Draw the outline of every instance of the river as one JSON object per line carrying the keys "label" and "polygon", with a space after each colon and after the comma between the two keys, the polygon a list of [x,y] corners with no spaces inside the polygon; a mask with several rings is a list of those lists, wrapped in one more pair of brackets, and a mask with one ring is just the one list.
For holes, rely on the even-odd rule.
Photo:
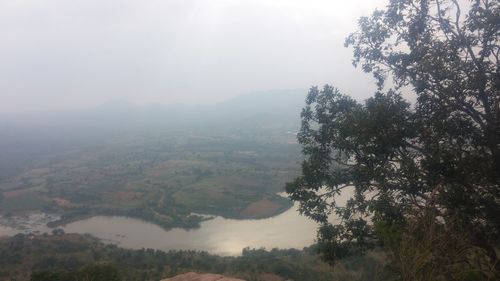
{"label": "river", "polygon": [[[278,248],[295,248],[300,249],[313,243],[315,238],[317,225],[312,221],[299,214],[295,206],[274,217],[256,220],[242,220],[228,219],[216,216],[212,219],[202,222],[199,229],[186,230],[177,228],[168,231],[157,225],[134,218],[113,216],[97,216],[67,224],[62,228],[68,233],[90,234],[108,243],[116,244],[121,247],[135,249],[148,248],[162,250],[198,250],[225,256],[234,255],[239,255],[244,247],[258,248],[263,247],[267,249]],[[5,222],[0,225],[0,236],[5,235],[11,236],[17,233],[26,233],[34,231],[45,232],[52,231],[39,221],[46,222],[46,218],[41,218],[44,215],[39,213],[16,219],[17,221],[24,220],[23,227],[18,227],[12,223],[8,227]]]}
{"label": "river", "polygon": [[275,248],[301,248],[311,245],[314,241],[317,226],[314,222],[300,215],[295,208],[291,208],[283,213],[272,218],[256,220],[238,220],[219,217],[202,222],[199,229],[186,230],[177,228],[167,231],[154,224],[135,219],[124,217],[118,217],[98,216],[68,224],[64,228],[65,232],[88,233],[105,241],[115,243],[122,247],[135,249],[148,248],[163,250],[200,250],[219,255],[239,255],[244,247],[258,248],[263,247],[268,249]]}
{"label": "river", "polygon": [[[301,249],[314,243],[317,228],[317,224],[298,213],[298,205],[296,204],[291,208],[276,216],[267,219],[249,220],[242,220],[228,219],[216,216],[209,220],[202,222],[199,228],[190,230],[176,228],[167,231],[159,226],[142,220],[127,217],[109,216],[98,216],[70,223],[62,227],[67,233],[91,234],[104,242],[116,244],[121,247],[135,249],[148,248],[162,250],[197,250],[225,256],[240,255],[244,247],[269,249],[276,248],[292,248]],[[17,233],[27,233],[35,231],[42,233],[52,231],[46,225],[47,221],[52,220],[57,216],[40,213],[36,213],[29,216],[8,219],[0,218],[0,236],[5,235],[11,236]],[[343,206],[353,190],[344,190],[343,194],[337,198],[337,203]]]}

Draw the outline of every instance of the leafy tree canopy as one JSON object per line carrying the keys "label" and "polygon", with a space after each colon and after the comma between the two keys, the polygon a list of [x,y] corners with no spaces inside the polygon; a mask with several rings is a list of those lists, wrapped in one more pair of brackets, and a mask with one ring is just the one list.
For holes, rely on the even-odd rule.
{"label": "leafy tree canopy", "polygon": [[[318,243],[325,259],[331,262],[343,257],[362,253],[399,229],[404,229],[414,219],[432,212],[434,222],[444,227],[453,223],[474,246],[484,250],[492,261],[498,263],[498,250],[500,233],[500,108],[499,38],[500,28],[500,1],[414,0],[390,0],[387,7],[359,20],[359,30],[346,38],[346,45],[354,50],[353,63],[376,77],[378,90],[372,98],[360,103],[331,86],[310,88],[302,114],[302,126],[298,136],[305,158],[302,167],[302,175],[287,185],[287,191],[293,200],[300,202],[302,212],[320,223]],[[352,196],[344,206],[338,203],[339,196],[344,189],[353,189]],[[412,105],[402,97],[401,91],[409,91],[415,95],[416,100]],[[328,219],[332,213],[340,219],[333,223]]]}

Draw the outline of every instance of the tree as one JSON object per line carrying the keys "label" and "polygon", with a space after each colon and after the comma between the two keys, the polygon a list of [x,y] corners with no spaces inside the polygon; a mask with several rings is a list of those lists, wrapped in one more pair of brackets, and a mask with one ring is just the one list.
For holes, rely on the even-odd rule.
{"label": "tree", "polygon": [[[425,221],[430,217],[437,229],[460,229],[460,236],[469,241],[471,246],[481,250],[498,269],[499,259],[497,252],[500,240],[500,82],[499,61],[500,5],[498,1],[479,0],[460,3],[456,0],[390,0],[387,7],[359,20],[359,30],[346,38],[346,45],[354,50],[353,64],[372,74],[376,78],[378,89],[374,96],[361,104],[330,86],[311,88],[301,115],[302,125],[298,137],[305,159],[302,165],[302,175],[286,186],[291,199],[300,202],[300,211],[320,223],[318,243],[324,258],[331,262],[350,255],[360,254],[380,243],[389,243],[391,234],[399,244],[411,224]],[[337,202],[342,191],[352,188],[352,196],[344,207]],[[416,100],[412,105],[402,97],[401,91],[408,91],[415,95]],[[329,221],[330,214],[335,214],[340,220],[334,223]]]}
{"label": "tree", "polygon": [[78,270],[51,270],[36,272],[32,273],[30,280],[33,281],[118,281],[122,280],[118,271],[116,267],[111,264],[104,263],[102,264],[96,264],[88,265]]}
{"label": "tree", "polygon": [[106,263],[101,264],[95,264],[86,266],[79,270],[78,274],[79,280],[86,281],[118,281],[122,280],[119,273],[117,269],[114,265]]}

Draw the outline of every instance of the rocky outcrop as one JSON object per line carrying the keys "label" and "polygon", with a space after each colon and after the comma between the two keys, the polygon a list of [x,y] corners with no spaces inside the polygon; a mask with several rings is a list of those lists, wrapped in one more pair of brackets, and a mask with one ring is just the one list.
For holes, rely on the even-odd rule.
{"label": "rocky outcrop", "polygon": [[183,274],[179,275],[178,275],[174,277],[161,280],[159,281],[244,281],[246,280],[234,278],[222,276],[223,275],[213,274],[200,274],[192,272],[191,272]]}

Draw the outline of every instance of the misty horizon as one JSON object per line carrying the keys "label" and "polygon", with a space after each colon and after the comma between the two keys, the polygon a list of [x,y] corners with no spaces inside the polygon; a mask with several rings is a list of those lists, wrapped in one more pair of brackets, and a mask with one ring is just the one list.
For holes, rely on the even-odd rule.
{"label": "misty horizon", "polygon": [[173,107],[206,107],[215,106],[231,102],[239,99],[261,97],[268,95],[272,98],[273,95],[281,95],[283,98],[289,95],[293,95],[302,94],[304,100],[309,90],[308,88],[296,88],[294,89],[273,89],[243,93],[238,95],[230,96],[220,100],[208,101],[182,101],[169,103],[167,102],[151,102],[143,103],[119,98],[107,100],[95,104],[72,108],[59,108],[43,110],[24,111],[14,112],[0,112],[0,116],[15,116],[32,115],[55,114],[59,114],[75,112],[90,111],[94,110],[119,109],[155,109]]}
{"label": "misty horizon", "polygon": [[0,1],[0,35],[4,39],[0,49],[0,97],[2,101],[0,113],[36,112],[70,110],[93,107],[110,101],[121,100],[134,104],[197,104],[218,103],[240,95],[272,89],[305,89],[315,85],[332,84],[356,98],[361,99],[369,97],[374,89],[371,76],[352,66],[350,56],[351,51],[343,46],[345,37],[356,28],[358,17],[369,15],[374,8],[383,6],[384,1],[356,1],[337,3],[322,0],[308,1],[198,1],[149,1],[145,4],[132,0],[121,2],[120,6],[113,5],[112,1],[74,1],[70,3],[50,0],[36,2]]}

